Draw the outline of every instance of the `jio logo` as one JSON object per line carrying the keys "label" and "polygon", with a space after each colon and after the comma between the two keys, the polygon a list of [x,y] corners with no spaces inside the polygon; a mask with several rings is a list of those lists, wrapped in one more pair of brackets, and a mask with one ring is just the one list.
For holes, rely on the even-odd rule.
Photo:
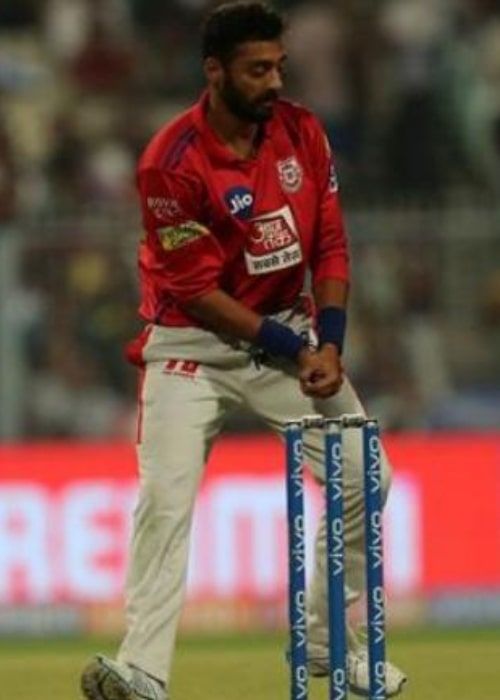
{"label": "jio logo", "polygon": [[232,188],[225,193],[224,198],[231,214],[232,215],[239,219],[245,220],[250,218],[252,214],[253,203],[254,199],[252,192],[247,188],[243,186],[238,186]]}

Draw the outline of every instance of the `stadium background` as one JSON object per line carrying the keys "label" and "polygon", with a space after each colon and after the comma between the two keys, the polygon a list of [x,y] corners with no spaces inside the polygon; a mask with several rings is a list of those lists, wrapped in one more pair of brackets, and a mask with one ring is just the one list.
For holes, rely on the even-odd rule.
{"label": "stadium background", "polygon": [[[336,2],[281,2],[291,21],[288,95],[303,101],[320,114],[334,147],[354,258],[354,287],[349,324],[347,366],[369,409],[389,432],[389,448],[396,466],[395,487],[387,516],[388,580],[394,623],[474,624],[500,621],[500,209],[500,11],[493,0],[348,0]],[[209,3],[201,1],[2,0],[0,11],[0,635],[99,632],[116,632],[121,628],[120,599],[130,512],[136,489],[132,450],[135,410],[135,374],[123,361],[122,344],[137,331],[134,247],[141,231],[134,185],[134,162],[153,130],[195,99],[202,85],[196,30]],[[281,448],[247,414],[233,415],[210,465],[198,506],[185,626],[191,629],[276,628],[283,624],[284,564]],[[310,518],[316,517],[318,495],[310,485]]]}

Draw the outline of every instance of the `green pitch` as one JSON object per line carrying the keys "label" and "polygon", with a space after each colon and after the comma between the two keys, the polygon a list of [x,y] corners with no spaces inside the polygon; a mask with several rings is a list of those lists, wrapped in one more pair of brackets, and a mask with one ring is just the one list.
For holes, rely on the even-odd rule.
{"label": "green pitch", "polygon": [[[410,684],[402,699],[407,700],[456,700],[461,697],[476,700],[498,700],[500,696],[500,631],[491,629],[405,632],[391,632],[389,656],[409,673]],[[283,660],[284,639],[275,635],[254,637],[182,638],[179,643],[172,686],[172,700],[288,700],[288,681],[287,668]],[[94,652],[99,651],[113,655],[116,644],[101,640],[58,640],[37,641],[0,640],[0,698],[16,700],[79,700],[78,681],[80,669]],[[310,683],[310,700],[327,700],[326,682],[312,679]]]}

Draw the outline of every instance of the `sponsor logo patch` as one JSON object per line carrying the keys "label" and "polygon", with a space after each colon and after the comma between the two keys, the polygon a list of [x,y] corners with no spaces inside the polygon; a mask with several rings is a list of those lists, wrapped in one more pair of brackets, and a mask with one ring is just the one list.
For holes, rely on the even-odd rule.
{"label": "sponsor logo patch", "polygon": [[181,247],[205,235],[209,235],[209,231],[206,227],[199,223],[194,221],[189,221],[173,226],[169,226],[157,229],[157,233],[160,239],[163,248],[167,251],[171,251]]}
{"label": "sponsor logo patch", "polygon": [[329,191],[334,193],[337,192],[339,188],[337,175],[335,167],[332,161],[330,165],[329,178]]}
{"label": "sponsor logo patch", "polygon": [[148,196],[146,201],[148,209],[152,212],[156,218],[166,220],[182,216],[183,212],[179,203],[176,199],[171,198]]}
{"label": "sponsor logo patch", "polygon": [[339,187],[337,175],[334,163],[333,164],[331,147],[328,139],[326,135],[324,135],[324,142],[326,151],[330,160],[329,173],[329,183],[328,188],[330,192],[334,193],[338,191]]}
{"label": "sponsor logo patch", "polygon": [[252,214],[254,199],[252,192],[247,188],[243,186],[238,186],[232,188],[225,193],[224,198],[227,206],[231,214],[237,218],[242,220],[246,220],[250,218]]}
{"label": "sponsor logo patch", "polygon": [[277,162],[278,173],[282,189],[288,193],[295,193],[301,188],[303,177],[303,173],[302,168],[294,155],[284,160]]}
{"label": "sponsor logo patch", "polygon": [[251,230],[244,253],[248,273],[252,275],[264,274],[296,265],[302,261],[302,252],[294,218],[290,207],[287,205],[278,210],[255,218],[251,223]]}

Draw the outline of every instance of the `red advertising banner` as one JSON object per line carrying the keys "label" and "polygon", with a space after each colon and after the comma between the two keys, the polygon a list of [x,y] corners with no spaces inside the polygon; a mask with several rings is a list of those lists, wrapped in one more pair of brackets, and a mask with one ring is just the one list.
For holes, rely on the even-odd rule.
{"label": "red advertising banner", "polygon": [[[121,599],[131,518],[137,491],[134,447],[123,444],[44,443],[0,446],[0,606],[35,604],[114,604]],[[392,598],[419,598],[446,592],[500,590],[500,436],[395,435],[387,437],[386,446],[394,466],[393,486],[385,516],[386,584]],[[286,594],[286,543],[283,447],[269,435],[246,437],[225,437],[214,448],[200,491],[193,528],[187,601],[283,601]],[[306,488],[309,535],[309,545],[321,507],[322,493],[310,479]]]}

